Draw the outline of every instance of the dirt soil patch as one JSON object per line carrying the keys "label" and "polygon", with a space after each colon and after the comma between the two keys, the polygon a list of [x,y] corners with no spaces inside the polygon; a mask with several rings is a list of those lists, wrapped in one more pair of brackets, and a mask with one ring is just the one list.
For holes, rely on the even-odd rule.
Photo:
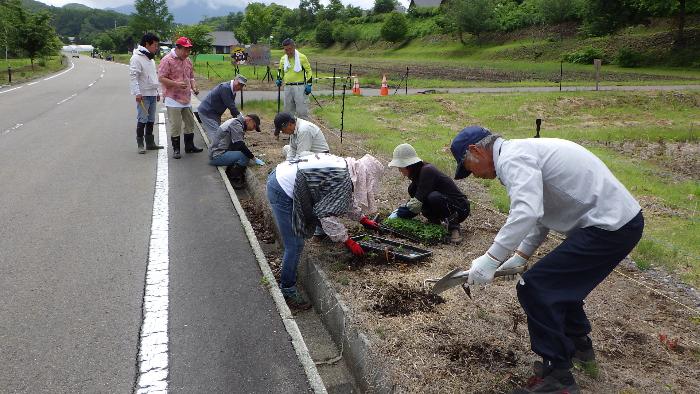
{"label": "dirt soil patch", "polygon": [[[327,241],[306,241],[304,256],[318,263],[350,310],[350,321],[367,335],[372,345],[372,356],[386,364],[397,392],[421,393],[505,392],[524,382],[531,373],[531,365],[537,358],[530,349],[526,320],[517,300],[514,282],[498,281],[482,288],[473,288],[470,300],[459,287],[434,298],[422,288],[424,279],[439,277],[457,267],[465,268],[489,247],[495,234],[505,221],[505,216],[492,210],[489,194],[479,182],[469,179],[457,183],[472,201],[472,214],[462,225],[464,240],[460,245],[443,244],[419,247],[432,249],[433,257],[415,265],[396,262],[360,263],[340,244]],[[616,392],[643,393],[676,392],[700,392],[700,301],[679,287],[623,264],[589,295],[585,307],[593,327],[592,338],[599,362],[600,373],[594,378],[581,371],[574,371],[584,393]],[[275,140],[271,132],[249,133],[247,138],[252,151],[271,164],[250,169],[260,181],[258,195],[264,197],[265,177],[282,158],[281,149],[285,140]],[[379,209],[385,215],[406,199],[407,181],[390,169],[384,177],[382,190],[378,198]],[[359,157],[366,153],[359,137],[346,132],[343,146],[332,130],[325,133],[332,152],[339,155]],[[269,225],[259,225],[262,216],[254,213],[265,205],[251,199],[244,207],[251,215],[251,222],[263,242],[272,235]],[[540,248],[532,263],[559,243],[559,239],[551,238]],[[281,252],[277,249],[266,252],[273,269],[278,270]],[[358,223],[345,221],[353,236],[365,232]],[[271,119],[263,119],[263,130],[272,130]],[[388,158],[375,155],[386,162]]]}

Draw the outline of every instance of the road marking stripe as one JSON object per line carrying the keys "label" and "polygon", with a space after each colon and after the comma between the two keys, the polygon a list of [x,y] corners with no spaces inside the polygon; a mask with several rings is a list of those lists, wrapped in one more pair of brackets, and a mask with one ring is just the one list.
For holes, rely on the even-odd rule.
{"label": "road marking stripe", "polygon": [[39,81],[35,81],[35,82],[28,83],[27,86],[31,86],[35,84],[39,83]]}
{"label": "road marking stripe", "polygon": [[71,66],[69,69],[62,72],[54,75],[50,77],[45,78],[42,80],[46,81],[54,78],[64,74],[72,70],[75,66],[73,62],[71,60]]}
{"label": "road marking stripe", "polygon": [[16,125],[9,129],[6,129],[4,132],[4,134],[7,134],[19,128],[24,125],[21,123],[17,123]]}
{"label": "road marking stripe", "polygon": [[[168,312],[169,260],[168,231],[169,227],[168,182],[168,162],[167,149],[158,150],[158,157],[151,232],[143,307],[143,320],[140,337],[139,358],[139,374],[137,386],[137,393],[167,393],[168,363]],[[159,142],[167,139],[164,114],[159,112]]]}
{"label": "road marking stripe", "polygon": [[0,91],[0,94],[6,93],[8,92],[22,88],[22,86],[20,86],[18,87],[12,88],[4,91]]}
{"label": "road marking stripe", "polygon": [[57,103],[57,105],[60,105],[64,103],[77,96],[77,94],[78,93],[74,94],[63,100]]}

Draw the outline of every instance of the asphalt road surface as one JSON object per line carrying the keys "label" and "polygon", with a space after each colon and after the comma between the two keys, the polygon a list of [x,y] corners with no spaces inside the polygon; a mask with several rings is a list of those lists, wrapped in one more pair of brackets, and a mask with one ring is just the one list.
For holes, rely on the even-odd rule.
{"label": "asphalt road surface", "polygon": [[[157,191],[158,153],[137,154],[135,139],[135,102],[129,94],[128,67],[83,56],[64,72],[29,83],[0,89],[0,324],[0,393],[130,393],[139,389],[139,376],[150,367],[140,364],[139,354],[153,344],[141,339],[149,248],[153,248],[151,228],[154,216],[154,195]],[[261,274],[217,170],[207,165],[206,153],[184,154],[181,160],[165,159],[169,215],[165,215],[167,279],[165,283],[166,328],[160,331],[167,343],[155,344],[166,350],[162,375],[169,391],[186,393],[261,392],[307,392],[310,387],[275,305],[266,288],[260,284]],[[164,386],[140,386],[140,392],[155,392]]]}

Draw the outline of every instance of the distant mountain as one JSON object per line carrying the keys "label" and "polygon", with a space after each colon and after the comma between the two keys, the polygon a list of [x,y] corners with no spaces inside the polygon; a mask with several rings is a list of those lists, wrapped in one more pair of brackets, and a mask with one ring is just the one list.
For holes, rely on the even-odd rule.
{"label": "distant mountain", "polygon": [[[210,8],[208,0],[191,0],[185,5],[175,8],[168,0],[168,9],[173,16],[176,23],[187,24],[198,24],[204,17],[225,16],[232,12],[244,11],[244,7],[234,6],[226,6],[215,8]],[[135,12],[133,4],[108,9],[127,14],[131,14]]]}
{"label": "distant mountain", "polygon": [[100,32],[111,29],[115,26],[122,26],[127,25],[130,17],[126,15],[113,11],[98,9],[94,9],[84,5],[75,3],[66,4],[62,7],[51,6],[35,0],[21,0],[22,5],[31,12],[48,11],[52,16],[52,24],[59,35],[65,37],[77,37],[77,43],[88,43],[91,37]]}

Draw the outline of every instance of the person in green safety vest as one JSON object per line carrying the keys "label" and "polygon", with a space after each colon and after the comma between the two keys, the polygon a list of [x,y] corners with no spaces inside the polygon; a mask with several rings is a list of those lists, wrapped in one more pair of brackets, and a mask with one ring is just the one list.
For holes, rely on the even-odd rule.
{"label": "person in green safety vest", "polygon": [[281,58],[279,63],[278,76],[276,83],[277,86],[285,85],[284,90],[284,111],[289,113],[299,118],[308,119],[308,96],[311,92],[312,86],[312,71],[310,63],[307,57],[298,51],[293,40],[287,37],[282,43],[285,53]]}

